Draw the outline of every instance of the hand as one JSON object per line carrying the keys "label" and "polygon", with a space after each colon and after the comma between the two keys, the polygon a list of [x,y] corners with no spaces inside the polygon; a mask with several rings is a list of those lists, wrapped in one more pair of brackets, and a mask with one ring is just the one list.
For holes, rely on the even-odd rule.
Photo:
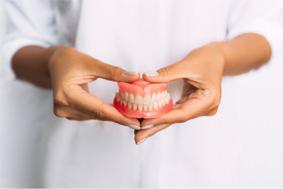
{"label": "hand", "polygon": [[91,119],[111,121],[137,129],[139,129],[140,124],[138,120],[128,118],[119,113],[114,107],[104,102],[93,95],[89,94],[88,83],[99,78],[116,81],[131,82],[139,79],[139,74],[136,73],[126,72],[122,69],[105,63],[81,53],[74,49],[65,47],[58,47],[52,55],[48,64],[52,84],[54,100],[54,113],[58,116],[73,120],[87,120]]}
{"label": "hand", "polygon": [[173,80],[182,79],[184,80],[184,87],[182,97],[175,105],[172,111],[159,118],[145,120],[141,123],[141,127],[145,126],[152,128],[136,131],[135,134],[135,142],[138,144],[145,139],[166,128],[175,123],[181,123],[197,117],[206,115],[207,116],[214,115],[216,112],[220,102],[221,92],[221,82],[224,68],[225,60],[223,53],[216,45],[209,45],[204,47],[197,49],[192,52],[182,60],[167,67],[159,69],[155,75],[149,75],[143,74],[143,79],[152,82],[168,82]]}

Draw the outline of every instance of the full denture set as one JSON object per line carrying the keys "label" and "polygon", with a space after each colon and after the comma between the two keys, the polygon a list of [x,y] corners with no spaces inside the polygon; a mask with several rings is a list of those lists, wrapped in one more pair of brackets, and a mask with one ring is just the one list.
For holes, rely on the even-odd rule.
{"label": "full denture set", "polygon": [[119,90],[116,94],[114,101],[114,107],[118,109],[121,113],[128,117],[135,118],[154,118],[159,117],[172,109],[173,103],[172,99],[167,91],[167,84],[164,83],[160,84],[156,83],[152,84],[143,80],[139,80],[132,83],[118,82]]}

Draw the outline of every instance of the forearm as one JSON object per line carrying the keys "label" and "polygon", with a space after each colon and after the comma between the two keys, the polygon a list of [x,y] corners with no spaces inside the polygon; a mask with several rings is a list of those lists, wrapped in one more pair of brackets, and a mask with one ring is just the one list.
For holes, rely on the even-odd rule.
{"label": "forearm", "polygon": [[36,85],[37,86],[45,88],[50,88],[51,84],[49,74],[48,67],[48,63],[50,58],[55,50],[55,47],[49,48],[45,48],[37,46],[26,46],[17,51],[12,60],[12,67],[15,73],[17,78],[23,80],[30,82]]}
{"label": "forearm", "polygon": [[255,34],[249,33],[251,34],[244,34],[233,39],[228,41],[222,42],[217,42],[211,45],[216,45],[222,52],[225,58],[224,75],[236,75],[244,73],[249,71],[253,69],[257,69],[265,63],[267,63],[271,56],[271,48],[267,40],[261,35]]}

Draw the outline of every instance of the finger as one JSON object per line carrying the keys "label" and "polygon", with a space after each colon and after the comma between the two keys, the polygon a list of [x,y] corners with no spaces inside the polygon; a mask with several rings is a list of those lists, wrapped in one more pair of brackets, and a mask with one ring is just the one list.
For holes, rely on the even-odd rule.
{"label": "finger", "polygon": [[159,118],[153,119],[144,120],[141,126],[143,127],[147,125],[154,125],[167,124],[182,123],[189,120],[199,116],[205,115],[210,108],[210,99],[201,97],[197,97],[197,95],[191,97],[190,98],[189,96],[187,101],[186,101],[181,104],[176,105],[173,110],[172,110],[163,116]]}
{"label": "finger", "polygon": [[112,121],[118,123],[122,125],[133,126],[139,126],[140,122],[136,119],[134,119],[128,118],[124,116],[117,110],[112,106],[108,104],[105,103],[99,99],[94,96],[91,95],[84,90],[79,86],[75,85],[72,85],[67,91],[67,96],[69,100],[69,102],[74,108],[80,110],[78,111],[86,112],[91,115],[93,115],[100,119],[105,120]]}
{"label": "finger", "polygon": [[186,114],[181,108],[177,108],[172,110],[166,114],[159,118],[149,119],[144,120],[141,124],[141,128],[152,127],[156,126],[154,125],[166,124],[170,124],[182,122],[185,120]]}
{"label": "finger", "polygon": [[178,79],[179,79],[186,75],[180,75],[180,67],[178,63],[176,63],[160,69],[153,73],[144,73],[143,75],[143,79],[149,82],[160,83],[167,82]]}
{"label": "finger", "polygon": [[179,62],[178,62],[162,68],[153,73],[144,73],[143,75],[143,79],[149,82],[159,83],[168,82],[174,80],[185,78],[189,79],[190,78],[196,78],[196,76],[187,69],[185,65],[186,65],[185,62],[181,61]]}
{"label": "finger", "polygon": [[136,131],[135,134],[135,140],[136,144],[141,144],[141,142],[142,142],[146,139],[152,136],[158,132],[159,132],[164,129],[169,127],[171,125],[169,124],[160,124],[162,125],[158,125],[149,129]]}
{"label": "finger", "polygon": [[[81,112],[67,106],[57,106],[55,111],[54,111],[56,116],[68,119],[69,120],[83,121],[88,120],[94,120],[107,121],[107,120],[100,118],[94,115],[90,115],[86,113]],[[130,129],[138,130],[140,129],[139,126],[137,126],[129,125],[128,127],[132,128]]]}
{"label": "finger", "polygon": [[61,106],[57,106],[54,108],[54,112],[56,116],[64,118],[71,120],[76,120],[81,121],[85,120],[100,119],[96,117],[95,116],[84,113],[74,109],[67,106],[65,106],[59,105]]}
{"label": "finger", "polygon": [[116,66],[111,65],[106,63],[102,63],[102,62],[96,60],[96,64],[92,64],[91,69],[93,73],[94,71],[95,76],[109,80],[115,81],[128,82],[132,82],[138,80],[140,77],[139,73],[127,71],[123,69]]}

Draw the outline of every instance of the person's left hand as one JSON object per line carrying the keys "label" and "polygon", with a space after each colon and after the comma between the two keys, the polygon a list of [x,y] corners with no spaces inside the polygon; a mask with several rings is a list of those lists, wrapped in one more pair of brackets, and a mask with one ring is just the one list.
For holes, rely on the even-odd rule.
{"label": "person's left hand", "polygon": [[209,116],[215,114],[219,105],[221,96],[221,83],[225,61],[225,57],[221,50],[215,45],[211,44],[195,50],[192,52],[182,60],[176,63],[158,70],[156,74],[152,75],[143,74],[144,80],[154,83],[168,82],[173,80],[182,79],[184,80],[184,87],[181,99],[177,102],[172,110],[160,118],[152,119],[146,119],[141,123],[141,127],[149,128],[135,131],[135,141],[138,145],[147,138],[164,129],[175,123],[181,123],[200,116]]}

